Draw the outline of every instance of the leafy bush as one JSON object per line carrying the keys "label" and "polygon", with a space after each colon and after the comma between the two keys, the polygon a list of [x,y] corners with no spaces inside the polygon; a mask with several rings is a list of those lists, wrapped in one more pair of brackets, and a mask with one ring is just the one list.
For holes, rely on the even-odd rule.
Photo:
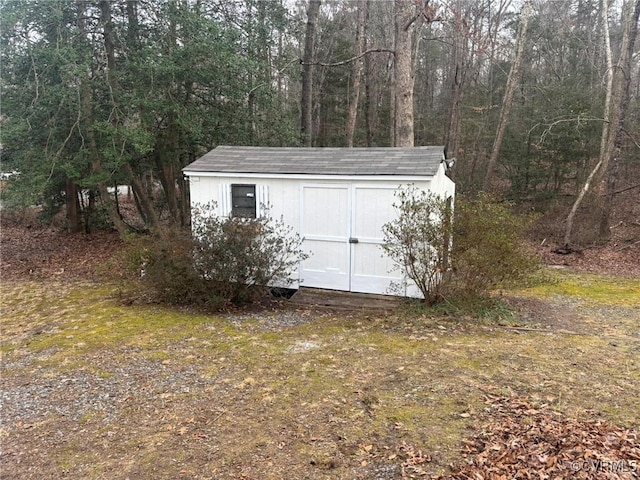
{"label": "leafy bush", "polygon": [[396,194],[398,202],[393,205],[400,212],[397,218],[383,226],[384,242],[382,247],[386,254],[400,266],[404,273],[418,288],[429,305],[440,299],[442,286],[449,269],[449,256],[451,241],[451,207],[447,201],[432,193],[419,190],[412,185],[398,190]]}
{"label": "leafy bush", "polygon": [[192,234],[173,230],[164,232],[160,237],[143,243],[133,242],[129,252],[130,264],[136,265],[143,284],[150,290],[159,301],[173,304],[194,306],[208,310],[217,310],[227,305],[247,303],[269,294],[269,285],[288,286],[291,282],[290,273],[305,256],[301,248],[301,239],[283,221],[265,217],[256,219],[221,218],[214,215],[214,204],[194,209]]}
{"label": "leafy bush", "polygon": [[538,263],[535,257],[526,251],[522,238],[530,219],[513,213],[507,204],[499,204],[484,194],[471,201],[457,196],[454,213],[447,201],[433,194],[420,191],[413,187],[407,187],[399,190],[397,194],[398,202],[395,206],[399,212],[398,218],[383,227],[384,235],[383,249],[391,259],[400,265],[407,277],[418,287],[427,304],[433,304],[442,299],[444,295],[457,297],[454,303],[475,305],[488,290],[526,278],[537,269]]}
{"label": "leafy bush", "polygon": [[302,251],[302,241],[299,235],[294,232],[292,227],[285,225],[282,219],[274,219],[266,216],[257,219],[235,218],[220,218],[213,213],[213,205],[204,205],[195,210],[192,230],[195,243],[194,257],[196,271],[213,285],[222,297],[234,303],[240,303],[251,301],[258,295],[263,294],[268,285],[282,287],[290,285],[292,281],[290,274],[307,255]]}
{"label": "leafy bush", "polygon": [[466,199],[460,196],[456,198],[453,233],[453,247],[452,260],[454,271],[454,288],[460,293],[467,295],[477,295],[499,286],[517,282],[531,275],[538,267],[538,260],[526,250],[523,240],[525,230],[532,218],[512,213],[509,204],[495,202],[489,195],[481,195],[474,199]]}
{"label": "leafy bush", "polygon": [[213,311],[222,308],[226,302],[215,289],[210,288],[206,279],[201,276],[194,267],[193,255],[194,247],[194,241],[189,235],[182,232],[172,231],[169,235],[153,240],[147,249],[141,271],[143,284],[149,288],[158,302],[179,305],[186,305],[205,310]]}

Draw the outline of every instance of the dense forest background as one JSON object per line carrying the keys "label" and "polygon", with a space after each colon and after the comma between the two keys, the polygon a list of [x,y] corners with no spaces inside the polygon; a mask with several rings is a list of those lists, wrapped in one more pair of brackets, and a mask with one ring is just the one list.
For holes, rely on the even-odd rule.
{"label": "dense forest background", "polygon": [[[180,169],[217,145],[310,146],[389,146],[444,145],[447,157],[455,160],[453,175],[460,193],[471,196],[485,190],[523,210],[554,214],[555,241],[564,246],[607,240],[613,215],[621,203],[637,202],[640,185],[640,73],[637,36],[640,0],[378,0],[288,2],[283,0],[1,0],[0,5],[1,117],[2,172],[12,172],[1,191],[4,209],[42,204],[45,217],[64,210],[68,231],[90,231],[110,224],[122,232],[154,229],[166,221],[185,226],[189,223],[188,189]],[[123,215],[119,197],[113,193],[116,185],[128,185],[136,219]]]}

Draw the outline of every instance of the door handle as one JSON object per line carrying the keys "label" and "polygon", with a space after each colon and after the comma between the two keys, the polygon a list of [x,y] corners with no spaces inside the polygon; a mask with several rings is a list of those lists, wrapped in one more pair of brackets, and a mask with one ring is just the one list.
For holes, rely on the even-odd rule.
{"label": "door handle", "polygon": [[349,238],[349,243],[355,244],[359,243],[359,240],[356,238]]}

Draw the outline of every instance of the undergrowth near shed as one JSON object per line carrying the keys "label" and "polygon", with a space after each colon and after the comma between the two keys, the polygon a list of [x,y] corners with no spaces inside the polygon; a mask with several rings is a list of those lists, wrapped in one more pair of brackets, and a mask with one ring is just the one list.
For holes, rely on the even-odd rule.
{"label": "undergrowth near shed", "polygon": [[420,191],[411,186],[397,191],[394,206],[398,213],[397,218],[383,226],[384,240],[382,247],[384,251],[396,264],[401,266],[407,281],[394,287],[403,295],[409,279],[418,290],[428,307],[444,302],[444,310],[469,311],[479,306],[483,310],[492,303],[487,293],[497,288],[525,283],[540,270],[540,262],[525,246],[524,231],[533,218],[522,215],[516,215],[507,204],[500,203],[488,195],[480,195],[475,198],[456,197],[455,214],[451,202],[433,194]]}
{"label": "undergrowth near shed", "polygon": [[496,288],[520,284],[536,274],[540,268],[539,260],[526,248],[525,235],[526,228],[534,219],[530,216],[515,214],[508,204],[498,202],[490,196],[482,194],[475,198],[466,198],[462,196],[457,197],[453,226],[453,244],[452,259],[454,270],[452,290],[464,296],[476,296]]}
{"label": "undergrowth near shed", "polygon": [[301,248],[302,242],[299,235],[281,219],[273,219],[266,214],[256,219],[244,218],[223,218],[218,216],[213,203],[194,208],[192,214],[192,228],[190,233],[179,229],[169,229],[154,237],[132,237],[121,255],[124,271],[128,273],[126,280],[139,286],[158,303],[187,306],[210,312],[234,305],[241,305],[269,298],[270,286],[288,287],[291,283],[291,274],[307,256]]}
{"label": "undergrowth near shed", "polygon": [[[4,452],[2,478],[192,478],[196,479],[311,478],[463,478],[455,473],[482,452],[470,443],[500,430],[500,425],[519,425],[541,418],[566,418],[576,433],[584,421],[601,420],[637,436],[640,379],[637,296],[638,279],[619,284],[600,277],[558,273],[554,284],[517,291],[512,314],[526,322],[527,329],[514,329],[491,322],[468,322],[464,317],[415,315],[382,316],[369,312],[347,314],[315,311],[303,308],[207,315],[151,305],[121,305],[116,286],[87,283],[15,281],[4,283],[1,302],[3,322],[0,340],[2,354],[0,439]],[[495,415],[486,407],[488,397],[496,404],[516,398],[516,409],[502,408],[497,425],[488,423]],[[574,478],[568,457],[557,456],[559,478]],[[517,405],[544,406],[524,420]],[[615,297],[591,294],[593,289],[618,293]],[[521,468],[535,468],[535,464],[521,463]]]}

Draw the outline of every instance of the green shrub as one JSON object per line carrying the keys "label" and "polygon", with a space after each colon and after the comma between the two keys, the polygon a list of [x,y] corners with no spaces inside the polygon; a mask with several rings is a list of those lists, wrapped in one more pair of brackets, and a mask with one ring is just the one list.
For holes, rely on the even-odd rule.
{"label": "green shrub", "polygon": [[156,299],[162,303],[190,306],[205,310],[217,310],[224,306],[226,302],[217,289],[211,287],[210,282],[199,273],[194,265],[193,254],[197,244],[190,235],[181,231],[166,232],[163,238],[155,239],[150,245],[146,252],[141,271],[143,284],[149,288]]}
{"label": "green shrub", "polygon": [[474,199],[466,199],[461,196],[456,197],[454,218],[452,263],[454,272],[453,279],[453,288],[466,295],[477,295],[497,287],[515,283],[526,278],[538,269],[538,262],[535,256],[528,252],[523,241],[525,230],[532,219],[526,216],[513,214],[508,204],[495,202],[489,195],[481,195]]}
{"label": "green shrub", "polygon": [[449,269],[449,254],[451,241],[451,207],[447,201],[432,193],[419,190],[413,186],[399,189],[396,193],[397,202],[393,206],[400,212],[397,218],[383,226],[384,241],[382,247],[386,254],[400,266],[405,276],[415,284],[422,294],[427,304],[434,304],[441,296],[441,291]]}
{"label": "green shrub", "polygon": [[194,209],[192,234],[174,230],[166,230],[157,238],[131,242],[127,262],[156,300],[165,303],[191,306],[212,311],[229,305],[251,302],[269,295],[271,285],[286,287],[291,283],[290,273],[305,256],[301,248],[301,238],[281,221],[266,217],[255,219],[221,218],[214,214],[214,204]]}
{"label": "green shrub", "polygon": [[302,251],[302,241],[299,235],[294,233],[293,228],[284,224],[283,219],[274,219],[266,216],[256,219],[234,218],[220,218],[213,213],[213,205],[199,206],[195,211],[192,230],[195,243],[194,259],[196,271],[213,285],[222,297],[233,303],[242,303],[252,301],[269,290],[268,286],[286,287],[293,283],[290,274],[307,255]]}
{"label": "green shrub", "polygon": [[530,276],[538,267],[537,258],[527,252],[523,240],[524,232],[531,218],[514,214],[506,204],[496,202],[488,196],[482,195],[475,199],[468,200],[458,195],[453,213],[447,200],[431,193],[426,193],[411,186],[399,190],[396,195],[398,202],[394,205],[399,213],[398,217],[383,226],[384,238],[383,251],[400,266],[406,275],[418,288],[429,306],[447,297],[449,304],[472,305],[478,304],[489,290],[514,283]]}

